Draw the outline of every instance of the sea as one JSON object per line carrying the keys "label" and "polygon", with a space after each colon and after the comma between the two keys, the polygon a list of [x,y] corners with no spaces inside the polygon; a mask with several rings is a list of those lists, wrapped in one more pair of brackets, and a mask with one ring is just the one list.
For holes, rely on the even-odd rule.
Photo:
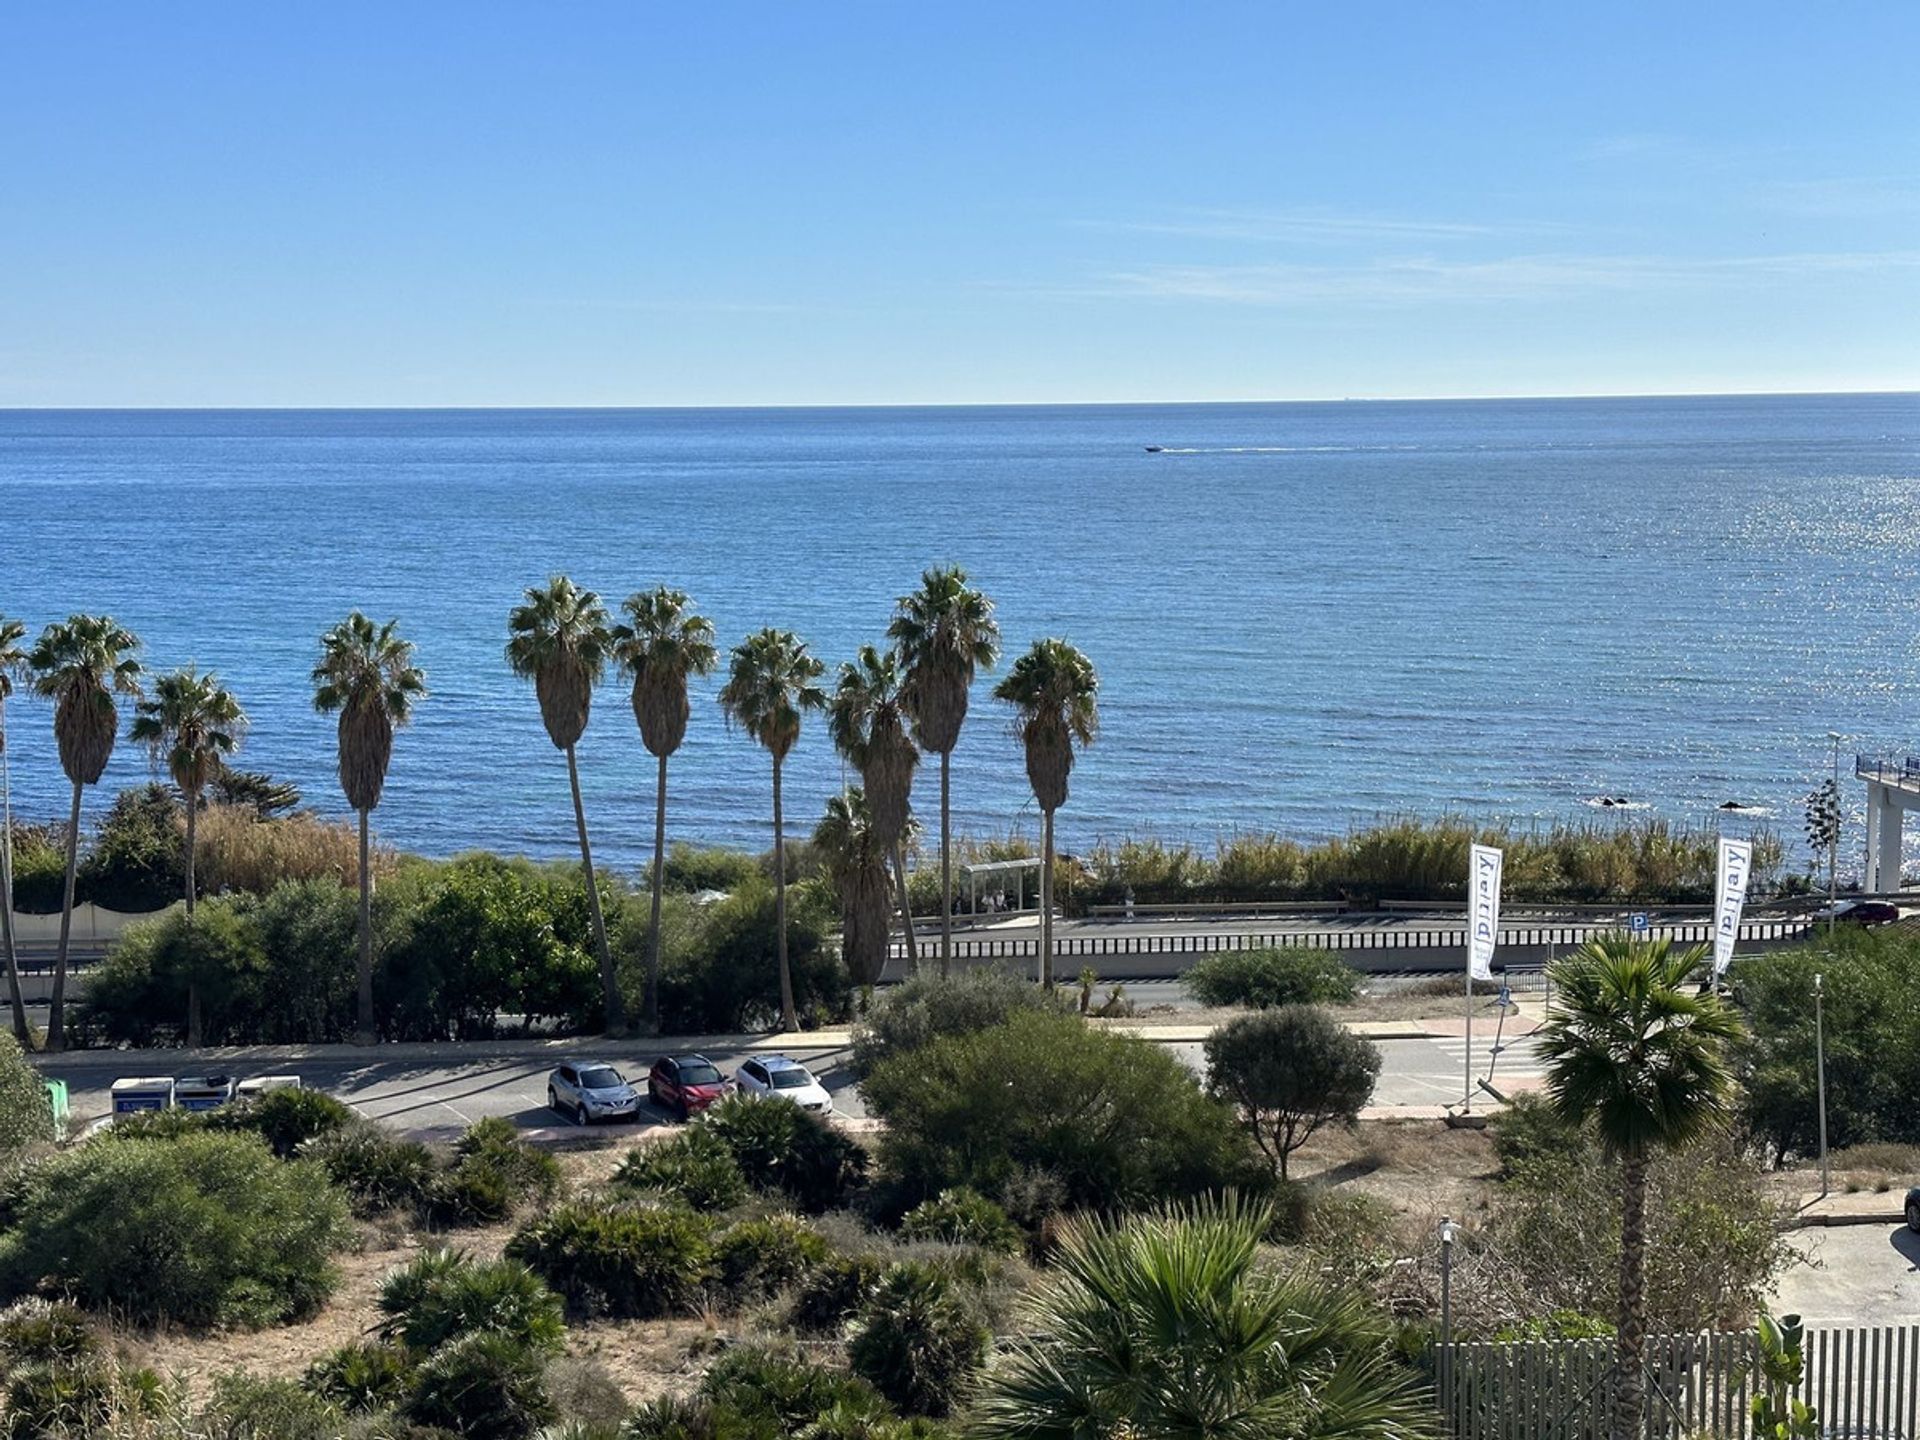
{"label": "sea", "polygon": [[[376,827],[388,844],[437,856],[475,848],[562,857],[575,845],[564,761],[545,738],[532,691],[504,666],[505,616],[527,586],[564,571],[609,601],[664,582],[690,592],[727,645],[768,624],[796,631],[832,669],[883,631],[926,565],[958,562],[993,599],[1009,657],[1040,636],[1063,636],[1088,653],[1101,675],[1099,737],[1076,764],[1059,834],[1067,850],[1144,835],[1202,844],[1248,830],[1319,839],[1386,817],[1451,815],[1529,825],[1647,819],[1799,840],[1803,796],[1840,760],[1853,827],[1842,868],[1859,868],[1857,752],[1920,753],[1920,395],[845,409],[0,411],[0,611],[38,626],[74,611],[109,612],[141,636],[146,665],[215,668],[253,720],[240,763],[295,781],[316,810],[342,816],[331,720],[313,712],[309,676],[321,632],[356,606],[412,637],[431,692],[398,742]],[[716,679],[699,688],[687,740],[670,771],[673,836],[757,848],[771,843],[769,759],[720,715]],[[579,756],[598,859],[635,871],[648,860],[654,773],[618,679],[599,691]],[[953,763],[956,827],[982,839],[1038,829],[1017,743],[983,674]],[[14,803],[25,819],[62,816],[66,802],[46,705],[21,697],[8,708]],[[819,719],[810,719],[787,767],[786,816],[803,833],[848,778]],[[147,754],[123,739],[87,813],[151,774]],[[937,771],[928,764],[914,794],[923,816],[937,816]]]}

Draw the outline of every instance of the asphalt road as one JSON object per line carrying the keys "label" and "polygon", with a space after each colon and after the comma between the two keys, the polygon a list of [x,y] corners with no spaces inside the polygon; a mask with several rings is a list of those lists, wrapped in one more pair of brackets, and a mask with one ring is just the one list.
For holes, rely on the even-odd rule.
{"label": "asphalt road", "polygon": [[[1805,1259],[1784,1272],[1777,1284],[1775,1310],[1780,1313],[1799,1313],[1809,1325],[1830,1324],[1869,1326],[1920,1321],[1920,1237],[1899,1224],[1856,1224],[1795,1231],[1792,1243]],[[1897,1208],[1900,1196],[1888,1195],[1888,1208]]]}

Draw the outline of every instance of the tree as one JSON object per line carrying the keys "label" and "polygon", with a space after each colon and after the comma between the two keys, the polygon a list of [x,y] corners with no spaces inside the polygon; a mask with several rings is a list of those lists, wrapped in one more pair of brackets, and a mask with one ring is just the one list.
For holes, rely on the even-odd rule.
{"label": "tree", "polygon": [[[203,676],[191,667],[156,678],[152,696],[140,701],[128,738],[147,746],[154,765],[165,767],[180,793],[185,809],[185,900],[189,954],[192,948],[192,928],[197,896],[195,868],[198,813],[205,788],[223,771],[225,757],[237,751],[249,721],[237,700],[212,671]],[[188,968],[187,1045],[197,1048],[203,1039],[199,979],[190,963]]]}
{"label": "tree", "polygon": [[1287,1180],[1289,1156],[1329,1121],[1355,1122],[1372,1095],[1383,1061],[1376,1045],[1348,1031],[1330,1012],[1315,1006],[1289,1005],[1239,1018],[1210,1035],[1205,1043],[1210,1089],[1233,1104],[1256,1143]]}
{"label": "tree", "polygon": [[965,572],[958,566],[925,570],[920,589],[899,599],[889,630],[903,673],[901,697],[920,747],[940,755],[941,780],[940,835],[942,909],[941,974],[950,972],[953,904],[951,860],[950,764],[968,708],[969,691],[977,669],[991,669],[998,659],[1000,637],[992,603],[982,591],[968,584]]}
{"label": "tree", "polygon": [[855,661],[843,664],[829,710],[829,731],[840,754],[860,772],[877,846],[894,867],[909,971],[918,971],[918,955],[904,862],[904,837],[910,822],[910,791],[920,756],[909,735],[901,671],[896,654],[863,645]]}
{"label": "tree", "polygon": [[824,859],[826,871],[840,905],[842,920],[842,955],[854,985],[865,986],[878,982],[887,957],[888,934],[887,853],[863,790],[857,787],[828,799],[824,816],[814,830],[813,843]]}
{"label": "tree", "polygon": [[612,635],[615,659],[632,679],[631,705],[646,749],[657,758],[656,797],[649,942],[643,1011],[648,1029],[658,1031],[661,952],[661,912],[664,875],[668,760],[684,740],[690,713],[688,679],[712,673],[718,659],[712,622],[694,612],[685,592],[663,586],[630,595],[621,607],[630,620],[615,626]]}
{"label": "tree", "polygon": [[1069,643],[1056,639],[1041,639],[1017,661],[995,691],[996,697],[1015,707],[1016,732],[1024,746],[1028,779],[1043,816],[1039,977],[1046,987],[1054,983],[1052,945],[1052,902],[1055,812],[1067,799],[1075,745],[1086,747],[1095,739],[1098,723],[1098,678],[1090,659]]}
{"label": "tree", "polygon": [[532,587],[525,592],[525,602],[509,612],[506,660],[515,676],[533,681],[543,722],[552,743],[565,754],[594,944],[601,975],[607,1033],[620,1036],[625,1030],[623,1003],[611,955],[595,874],[575,750],[588,722],[593,690],[601,679],[612,642],[606,611],[596,592],[579,589],[566,575],[554,575],[546,588]]}
{"label": "tree", "polygon": [[370,813],[379,803],[391,757],[395,731],[409,723],[415,703],[427,694],[424,675],[413,663],[414,646],[397,635],[397,619],[378,627],[358,609],[321,637],[321,656],[312,673],[317,711],[338,714],[338,772],[344,793],[359,822],[359,938],[357,964],[357,1043],[374,1042]]}
{"label": "tree", "polygon": [[3,947],[14,1035],[22,1047],[30,1046],[31,1039],[19,981],[17,948],[13,923],[14,898],[12,860],[12,821],[5,707],[16,678],[28,674],[27,654],[19,645],[27,630],[23,621],[0,616],[0,943]]}
{"label": "tree", "polygon": [[1067,1225],[1047,1286],[1027,1302],[1012,1342],[990,1366],[977,1390],[969,1433],[989,1440],[1079,1440],[1088,1436],[1127,1436],[1131,1440],[1265,1440],[1269,1437],[1367,1437],[1396,1440],[1432,1434],[1436,1424],[1408,1374],[1390,1360],[1386,1320],[1353,1296],[1263,1267],[1258,1252],[1269,1218],[1264,1210],[1226,1201],[1107,1221],[1081,1220]]}
{"label": "tree", "polygon": [[1667,940],[1641,941],[1613,934],[1591,940],[1550,970],[1558,1003],[1535,1040],[1545,1065],[1548,1093],[1556,1109],[1572,1123],[1592,1122],[1604,1151],[1620,1165],[1622,1230],[1615,1386],[1611,1432],[1614,1440],[1639,1440],[1642,1430],[1644,1371],[1647,1168],[1653,1153],[1689,1143],[1728,1112],[1735,1088],[1726,1050],[1742,1031],[1734,1011],[1714,993],[1693,993],[1687,979],[1710,958],[1705,946],[1676,952]]}
{"label": "tree", "polygon": [[[1828,778],[1805,798],[1805,832],[1809,847],[1816,858],[1824,856],[1827,864],[1829,906],[1837,900],[1837,859],[1841,828],[1840,788],[1834,779]],[[1828,933],[1833,931],[1835,917],[1829,916]]]}
{"label": "tree", "polygon": [[28,657],[35,692],[55,702],[54,726],[61,766],[73,786],[67,837],[62,910],[46,1040],[48,1051],[58,1051],[64,1047],[65,986],[74,896],[83,787],[96,784],[110,759],[118,733],[119,716],[115,696],[139,696],[141,667],[134,655],[141,645],[137,637],[109,617],[74,614],[65,622],[46,626]]}
{"label": "tree", "polygon": [[817,683],[825,667],[793,632],[764,628],[732,649],[729,677],[718,696],[725,715],[768,751],[772,761],[777,950],[783,1029],[798,1028],[789,963],[786,924],[787,881],[782,812],[782,766],[801,732],[803,714],[824,708],[827,698]]}

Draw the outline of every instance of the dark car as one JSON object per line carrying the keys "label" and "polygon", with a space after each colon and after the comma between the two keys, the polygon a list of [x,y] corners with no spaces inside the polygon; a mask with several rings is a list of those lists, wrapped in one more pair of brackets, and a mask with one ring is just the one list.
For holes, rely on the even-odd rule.
{"label": "dark car", "polygon": [[1920,1234],[1920,1186],[1908,1190],[1905,1201],[1904,1210],[1908,1230]]}
{"label": "dark car", "polygon": [[1815,913],[1815,920],[1833,919],[1843,924],[1874,926],[1892,923],[1902,918],[1898,906],[1888,902],[1875,900],[1846,900],[1830,908],[1823,908]]}
{"label": "dark car", "polygon": [[648,1096],[655,1105],[678,1113],[684,1118],[705,1109],[728,1090],[728,1083],[714,1064],[703,1055],[693,1055],[663,1057],[656,1061],[648,1075]]}

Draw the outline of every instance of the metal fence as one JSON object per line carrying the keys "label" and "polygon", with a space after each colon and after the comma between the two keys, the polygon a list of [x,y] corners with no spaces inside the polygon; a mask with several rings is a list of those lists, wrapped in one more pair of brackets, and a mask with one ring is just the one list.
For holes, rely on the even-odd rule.
{"label": "metal fence", "polygon": [[[1607,1440],[1614,1367],[1614,1343],[1610,1338],[1584,1341],[1455,1344],[1437,1352],[1436,1395],[1448,1432],[1458,1440]],[[1805,1376],[1795,1395],[1817,1410],[1823,1434],[1909,1440],[1920,1433],[1920,1325],[1809,1329],[1804,1338]],[[1647,1344],[1646,1433],[1655,1440],[1745,1440],[1751,1433],[1749,1410],[1758,1371],[1755,1336],[1742,1332],[1650,1337]]]}

